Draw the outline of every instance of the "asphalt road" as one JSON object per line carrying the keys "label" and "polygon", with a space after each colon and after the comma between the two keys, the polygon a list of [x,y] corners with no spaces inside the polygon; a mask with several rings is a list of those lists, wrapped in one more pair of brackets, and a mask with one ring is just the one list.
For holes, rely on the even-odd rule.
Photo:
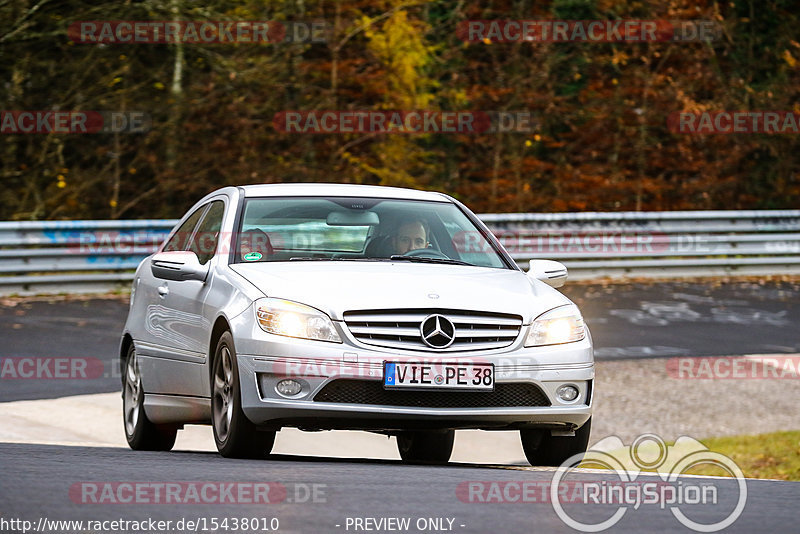
{"label": "asphalt road", "polygon": [[705,283],[671,282],[640,284],[615,284],[606,286],[567,284],[562,291],[578,304],[593,334],[596,360],[634,358],[685,356],[705,356],[780,353],[800,353],[800,285],[796,282],[761,282],[709,282]]}
{"label": "asphalt road", "polygon": [[[181,519],[219,521],[229,517],[228,532],[233,525],[231,518],[262,518],[267,524],[276,517],[280,532],[357,532],[355,519],[410,518],[409,532],[429,531],[534,533],[543,532],[570,532],[549,502],[541,502],[541,487],[547,488],[553,476],[553,470],[456,464],[441,466],[406,466],[394,461],[354,460],[276,456],[263,460],[226,460],[214,454],[193,452],[147,453],[121,449],[0,444],[4,470],[0,490],[0,526],[3,520],[24,519],[38,525],[39,520],[171,520],[173,524],[158,531],[179,532],[175,523]],[[796,528],[795,507],[800,494],[799,483],[748,480],[746,503],[740,516],[725,532],[791,532]],[[681,478],[681,484],[716,488],[717,504],[678,506],[693,521],[709,524],[720,521],[732,513],[739,496],[737,484],[732,479]],[[690,532],[671,514],[670,507],[644,503],[637,510],[630,506],[610,532]],[[253,483],[275,483],[261,498],[269,503],[247,504],[252,498],[246,493],[240,498],[235,489],[225,503],[195,504],[188,487],[201,488],[215,482],[248,486]],[[598,523],[619,509],[615,504],[584,504],[581,497],[562,506],[569,516],[584,523]],[[179,481],[181,488],[167,505],[164,489],[134,496],[117,483],[137,483],[137,488]],[[572,478],[570,482],[612,483],[620,480],[616,475],[587,472]],[[536,487],[521,503],[522,493],[504,490],[492,496],[491,487],[510,487],[523,482]],[[213,501],[219,501],[217,489],[205,493]],[[442,518],[440,528],[431,528],[430,519]],[[482,484],[477,491],[469,492],[470,484]],[[135,502],[123,504],[116,501],[132,498]],[[258,529],[247,532],[263,532],[261,521]]]}
{"label": "asphalt road", "polygon": [[[102,361],[101,373],[87,373],[87,379],[33,379],[15,378],[15,373],[0,363],[0,402],[36,399],[57,398],[62,396],[117,391],[121,389],[119,374],[114,358],[118,354],[120,337],[128,309],[127,299],[94,299],[90,300],[22,301],[12,307],[7,304],[0,304],[0,359],[29,357],[38,358],[92,358]],[[51,363],[47,371],[54,372]]]}
{"label": "asphalt road", "polygon": [[[786,282],[746,283],[703,283],[667,282],[663,283],[598,285],[568,284],[562,290],[579,305],[592,332],[597,360],[651,357],[731,355],[767,353],[800,353],[800,284]],[[19,302],[13,306],[0,302],[0,402],[16,400],[54,398],[69,395],[117,391],[120,387],[116,362],[119,338],[128,309],[126,299],[92,299],[88,300],[33,301]],[[2,359],[8,357],[93,357],[103,369],[82,380],[15,379],[2,371]]]}
{"label": "asphalt road", "polygon": [[[262,460],[226,460],[214,453],[194,452],[149,453],[113,448],[0,443],[0,531],[69,533],[76,532],[370,532],[573,532],[543,496],[555,473],[548,469],[482,465],[409,466],[393,461],[345,459],[274,455]],[[762,353],[800,352],[800,338],[796,326],[800,317],[798,287],[789,283],[733,284],[662,283],[600,286],[574,284],[564,291],[579,304],[593,333],[598,359]],[[67,395],[120,390],[113,361],[128,305],[124,300],[94,299],[83,301],[0,302],[0,372],[7,357],[91,357],[102,363],[100,371],[92,380],[36,380],[0,377],[0,401],[51,398]],[[783,532],[796,530],[795,508],[800,495],[800,483],[749,480],[745,509],[725,532]],[[677,509],[698,523],[717,523],[732,513],[740,492],[732,479],[680,478],[680,484],[714,488],[717,504],[682,505]],[[667,505],[645,504],[629,507],[609,532],[689,532]],[[576,501],[563,505],[570,518],[593,525],[611,517],[619,508],[616,504],[583,503],[579,494]],[[583,472],[571,479],[573,489],[583,483],[614,485],[620,478],[612,473]],[[146,521],[172,521],[170,525],[56,524],[50,521]],[[251,504],[253,488],[269,486],[268,503]],[[190,490],[202,491],[212,487],[210,503],[197,504]],[[257,528],[234,522],[240,518],[258,519]],[[169,503],[165,491],[166,483],[179,490]],[[131,498],[133,486],[142,491],[134,502],[118,502]],[[214,500],[224,486],[231,497]],[[196,525],[176,524],[182,519],[201,523]],[[660,481],[649,476],[636,481]],[[408,529],[396,528],[408,519]]]}

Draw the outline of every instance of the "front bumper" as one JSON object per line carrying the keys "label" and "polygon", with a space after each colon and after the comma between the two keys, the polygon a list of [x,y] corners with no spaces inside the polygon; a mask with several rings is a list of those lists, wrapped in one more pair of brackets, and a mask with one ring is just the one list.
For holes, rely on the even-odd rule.
{"label": "front bumper", "polygon": [[[591,336],[579,342],[555,346],[523,348],[523,334],[510,346],[500,350],[442,354],[385,349],[364,345],[348,337],[340,344],[293,339],[267,334],[255,328],[236,340],[243,411],[250,420],[264,428],[294,427],[311,430],[322,429],[341,429],[391,431],[441,428],[504,429],[533,428],[574,429],[583,425],[592,414],[592,388],[594,373]],[[534,384],[546,396],[549,406],[454,407],[396,406],[389,404],[360,404],[345,402],[322,402],[314,399],[325,386],[336,380],[383,381],[383,362],[397,360],[469,361],[495,364],[495,386],[503,384]],[[302,392],[292,398],[277,393],[276,384],[284,378],[292,378],[302,385]],[[579,397],[570,402],[561,401],[556,394],[558,387],[567,384],[577,386]]]}

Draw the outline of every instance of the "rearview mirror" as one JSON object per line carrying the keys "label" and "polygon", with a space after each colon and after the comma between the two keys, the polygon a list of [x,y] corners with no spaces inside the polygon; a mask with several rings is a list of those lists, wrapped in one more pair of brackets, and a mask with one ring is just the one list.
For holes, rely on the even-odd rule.
{"label": "rearview mirror", "polygon": [[194,252],[188,251],[172,251],[158,253],[153,256],[150,261],[151,272],[156,278],[175,281],[196,280],[201,281],[205,281],[209,269],[208,264],[204,265],[200,264],[198,256]]}
{"label": "rearview mirror", "polygon": [[568,276],[567,268],[560,262],[549,260],[530,260],[530,266],[527,274],[532,278],[542,281],[554,288],[558,288],[564,285]]}
{"label": "rearview mirror", "polygon": [[326,223],[330,226],[376,226],[380,224],[379,217],[377,213],[370,211],[334,211],[327,216]]}

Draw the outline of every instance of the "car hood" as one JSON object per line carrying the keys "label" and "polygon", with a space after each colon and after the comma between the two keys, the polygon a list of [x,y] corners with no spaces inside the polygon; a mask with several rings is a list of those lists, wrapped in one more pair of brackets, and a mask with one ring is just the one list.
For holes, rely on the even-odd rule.
{"label": "car hood", "polygon": [[416,308],[441,308],[519,314],[526,324],[545,311],[570,302],[565,296],[542,282],[532,280],[522,271],[491,268],[398,262],[292,261],[267,263],[233,264],[229,267],[260,289],[265,295],[303,303],[324,311],[334,320],[343,320],[343,313],[350,310]]}

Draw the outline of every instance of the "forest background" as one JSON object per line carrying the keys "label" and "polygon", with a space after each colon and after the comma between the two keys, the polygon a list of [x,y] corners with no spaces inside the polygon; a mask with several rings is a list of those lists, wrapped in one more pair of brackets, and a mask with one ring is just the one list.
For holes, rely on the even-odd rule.
{"label": "forest background", "polygon": [[[152,117],[152,130],[142,134],[0,134],[0,220],[176,218],[205,193],[225,185],[282,182],[337,182],[390,185],[438,190],[454,195],[477,212],[528,212],[800,208],[800,136],[789,134],[685,135],[669,131],[666,118],[675,111],[762,110],[800,111],[800,8],[798,0],[665,1],[581,0],[467,2],[455,0],[413,1],[381,0],[205,1],[172,0],[116,1],[0,0],[0,110],[140,110]],[[534,131],[472,135],[326,134],[310,135],[283,133],[272,127],[274,114],[288,110],[527,110],[536,118]],[[69,23],[105,20],[233,20],[322,21],[329,27],[326,42],[258,44],[81,44],[69,40]],[[530,43],[466,42],[457,35],[458,24],[472,19],[647,20],[713,20],[722,32],[711,42]]]}

